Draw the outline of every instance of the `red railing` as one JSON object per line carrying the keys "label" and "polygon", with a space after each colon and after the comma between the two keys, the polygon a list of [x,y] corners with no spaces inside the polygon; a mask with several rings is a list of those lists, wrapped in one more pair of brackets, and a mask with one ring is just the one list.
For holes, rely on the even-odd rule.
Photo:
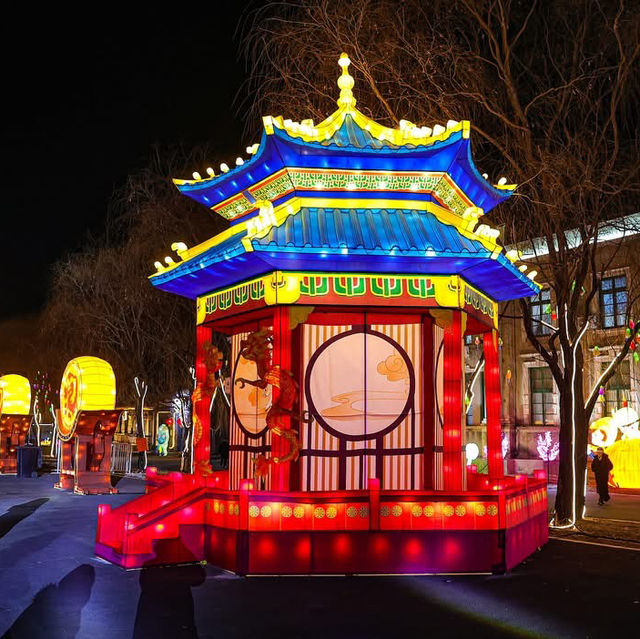
{"label": "red railing", "polygon": [[378,480],[371,480],[367,491],[301,492],[267,492],[253,490],[253,481],[245,480],[240,490],[232,491],[218,488],[228,482],[226,474],[215,474],[206,478],[178,473],[160,475],[151,467],[147,472],[147,493],[113,510],[107,505],[99,505],[96,542],[123,557],[153,555],[155,542],[180,538],[182,526],[202,527],[202,539],[206,527],[232,531],[266,532],[321,531],[493,531],[510,528],[546,511],[546,481],[542,478],[508,477],[493,481],[482,475],[470,476],[468,483],[471,490],[444,493],[440,491],[380,491]]}

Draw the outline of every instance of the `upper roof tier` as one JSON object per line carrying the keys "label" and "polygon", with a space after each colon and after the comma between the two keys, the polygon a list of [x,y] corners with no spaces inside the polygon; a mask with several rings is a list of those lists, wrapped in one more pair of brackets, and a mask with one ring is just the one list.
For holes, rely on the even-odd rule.
{"label": "upper roof tier", "polygon": [[362,198],[407,199],[433,201],[461,216],[470,206],[486,212],[511,195],[516,185],[507,185],[503,177],[497,185],[491,185],[476,169],[471,156],[468,121],[450,121],[444,126],[418,127],[402,119],[399,128],[385,127],[364,115],[355,107],[356,101],[352,91],[354,81],[349,72],[349,57],[343,53],[339,61],[343,73],[338,80],[340,91],[337,110],[320,124],[305,119],[300,123],[278,117],[263,117],[264,130],[260,143],[246,149],[253,155],[249,160],[237,159],[235,168],[230,170],[224,163],[220,176],[208,169],[209,177],[203,178],[196,172],[192,180],[174,179],[181,192],[218,213],[233,223],[258,214],[257,201],[268,199],[276,206],[294,197],[316,197],[330,193],[333,198]]}

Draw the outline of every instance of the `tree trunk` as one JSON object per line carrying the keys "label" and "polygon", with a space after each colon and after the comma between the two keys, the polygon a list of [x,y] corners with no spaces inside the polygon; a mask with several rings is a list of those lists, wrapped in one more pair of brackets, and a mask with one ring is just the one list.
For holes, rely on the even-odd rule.
{"label": "tree trunk", "polygon": [[558,479],[554,521],[555,525],[562,526],[573,524],[582,517],[584,504],[584,492],[588,438],[587,427],[587,420],[583,405],[582,380],[580,375],[576,375],[575,386],[575,406],[573,405],[574,393],[572,387],[571,379],[566,380],[562,388],[559,388],[560,396],[560,421],[559,442],[560,446]]}
{"label": "tree trunk", "polygon": [[564,525],[571,521],[572,513],[572,454],[572,410],[571,405],[572,395],[569,382],[566,388],[559,388],[560,398],[560,413],[558,473],[557,490],[555,504],[555,515],[554,520],[557,525]]}
{"label": "tree trunk", "polygon": [[587,459],[588,437],[588,419],[583,408],[582,397],[580,393],[580,405],[577,401],[576,420],[576,502],[577,520],[582,519],[584,514],[586,486]]}

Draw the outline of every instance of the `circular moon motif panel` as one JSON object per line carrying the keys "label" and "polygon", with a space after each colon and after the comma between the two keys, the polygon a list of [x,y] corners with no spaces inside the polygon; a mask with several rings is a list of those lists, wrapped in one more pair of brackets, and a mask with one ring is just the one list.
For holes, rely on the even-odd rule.
{"label": "circular moon motif panel", "polygon": [[327,342],[312,356],[307,370],[306,383],[307,400],[315,417],[324,428],[336,436],[354,439],[363,439],[374,437],[394,428],[404,419],[412,403],[415,382],[413,368],[406,353],[399,344],[382,333],[374,332],[347,332]]}
{"label": "circular moon motif panel", "polygon": [[233,404],[236,417],[242,429],[251,436],[259,436],[266,428],[266,415],[271,406],[272,400],[272,391],[270,385],[263,389],[247,384],[242,388],[235,382],[241,378],[252,380],[258,380],[256,363],[239,355],[237,359],[233,377]]}

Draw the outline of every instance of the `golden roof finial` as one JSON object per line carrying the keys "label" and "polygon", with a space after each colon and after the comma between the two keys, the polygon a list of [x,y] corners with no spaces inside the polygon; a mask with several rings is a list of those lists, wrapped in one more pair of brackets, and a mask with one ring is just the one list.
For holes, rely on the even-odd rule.
{"label": "golden roof finial", "polygon": [[352,89],[354,85],[354,78],[348,73],[348,68],[351,62],[347,54],[346,53],[342,53],[338,62],[339,66],[342,67],[342,73],[337,82],[340,89],[340,96],[336,103],[341,107],[343,106],[350,107],[355,106],[356,100],[352,93]]}

